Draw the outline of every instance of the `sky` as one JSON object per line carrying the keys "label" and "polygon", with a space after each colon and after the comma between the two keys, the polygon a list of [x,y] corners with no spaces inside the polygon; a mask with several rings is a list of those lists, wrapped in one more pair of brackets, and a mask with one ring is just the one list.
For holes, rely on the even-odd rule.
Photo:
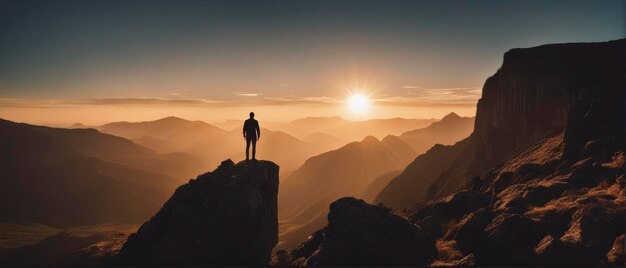
{"label": "sky", "polygon": [[[356,120],[372,118],[439,118],[450,112],[473,117],[483,82],[501,65],[503,53],[512,48],[535,46],[550,43],[607,41],[625,37],[625,9],[623,0],[589,1],[395,1],[344,0],[340,1],[162,1],[154,0],[58,1],[0,0],[0,118],[35,123],[74,123],[98,124],[113,121],[133,121],[150,120],[171,115],[211,122],[243,118],[253,109],[259,118],[274,121],[286,121],[309,116],[340,116]],[[366,112],[356,114],[347,109],[344,101],[356,92],[369,96],[370,104]]]}

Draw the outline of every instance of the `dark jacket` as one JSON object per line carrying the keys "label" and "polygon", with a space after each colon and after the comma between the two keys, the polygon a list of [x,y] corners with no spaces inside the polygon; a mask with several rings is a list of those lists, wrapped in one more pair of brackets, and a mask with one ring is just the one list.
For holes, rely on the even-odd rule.
{"label": "dark jacket", "polygon": [[260,136],[260,128],[257,120],[256,120],[252,118],[248,118],[244,123],[243,130],[243,134],[246,138],[251,139],[257,140]]}

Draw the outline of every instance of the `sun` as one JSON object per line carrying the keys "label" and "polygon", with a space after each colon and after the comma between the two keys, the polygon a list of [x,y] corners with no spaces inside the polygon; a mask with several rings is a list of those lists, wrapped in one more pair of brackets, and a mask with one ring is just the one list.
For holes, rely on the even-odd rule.
{"label": "sun", "polygon": [[356,93],[349,96],[346,103],[350,111],[356,113],[363,113],[367,111],[369,107],[369,100],[367,96],[359,93]]}

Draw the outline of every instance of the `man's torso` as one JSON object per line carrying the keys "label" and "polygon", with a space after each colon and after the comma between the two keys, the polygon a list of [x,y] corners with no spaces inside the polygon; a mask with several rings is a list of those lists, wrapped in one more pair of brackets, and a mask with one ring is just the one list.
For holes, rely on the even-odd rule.
{"label": "man's torso", "polygon": [[258,123],[255,119],[249,118],[251,119],[247,119],[244,123],[244,132],[246,133],[246,137],[249,138],[255,138],[256,140],[257,135]]}

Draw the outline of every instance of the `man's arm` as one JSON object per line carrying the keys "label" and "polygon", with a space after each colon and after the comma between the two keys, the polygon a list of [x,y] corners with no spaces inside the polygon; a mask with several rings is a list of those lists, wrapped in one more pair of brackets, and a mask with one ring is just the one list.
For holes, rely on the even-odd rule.
{"label": "man's arm", "polygon": [[260,132],[260,128],[257,120],[256,125],[257,139],[260,139],[260,134],[261,136]]}
{"label": "man's arm", "polygon": [[243,129],[243,136],[245,140],[246,137],[246,122],[244,122]]}

